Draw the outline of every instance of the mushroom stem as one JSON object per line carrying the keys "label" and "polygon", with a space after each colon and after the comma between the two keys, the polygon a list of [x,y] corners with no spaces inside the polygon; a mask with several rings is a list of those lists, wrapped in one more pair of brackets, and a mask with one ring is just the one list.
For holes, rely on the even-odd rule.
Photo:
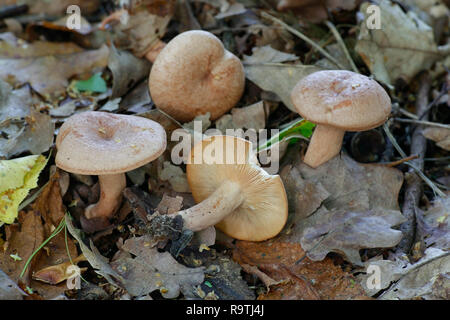
{"label": "mushroom stem", "polygon": [[155,44],[149,49],[145,55],[145,58],[152,63],[154,63],[157,57],[162,50],[166,45],[166,43],[158,39],[157,39]]}
{"label": "mushroom stem", "polygon": [[311,167],[315,168],[326,162],[332,158],[340,152],[342,144],[345,131],[341,129],[326,125],[321,124],[317,125],[315,129],[304,158],[304,162]]}
{"label": "mushroom stem", "polygon": [[109,218],[115,213],[119,206],[121,202],[123,189],[125,189],[126,185],[126,177],[124,173],[119,174],[99,175],[100,193],[100,197],[99,201],[95,204],[88,206],[85,211],[85,215],[87,219],[98,218],[98,217]]}
{"label": "mushroom stem", "polygon": [[205,229],[218,223],[224,219],[229,214],[239,207],[244,200],[239,184],[228,180],[221,184],[219,188],[214,191],[209,197],[193,207],[177,212],[182,217],[184,222],[184,228],[194,231],[199,231]]}

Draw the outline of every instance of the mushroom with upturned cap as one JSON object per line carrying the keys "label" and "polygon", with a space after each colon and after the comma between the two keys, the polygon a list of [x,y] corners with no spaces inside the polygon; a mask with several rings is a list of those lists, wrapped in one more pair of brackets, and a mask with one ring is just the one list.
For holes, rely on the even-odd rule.
{"label": "mushroom with upturned cap", "polygon": [[190,121],[199,115],[210,113],[211,119],[215,120],[235,106],[243,94],[245,83],[245,75],[242,63],[235,55],[225,49],[221,41],[214,35],[206,31],[194,30],[179,34],[164,47],[158,55],[152,67],[149,79],[149,88],[152,99],[157,107],[179,121],[185,122]]}
{"label": "mushroom with upturned cap", "polygon": [[301,116],[317,125],[304,158],[304,162],[310,166],[315,168],[328,161],[340,152],[345,131],[365,131],[379,126],[387,120],[391,110],[391,101],[389,96],[383,88],[373,79],[353,72],[342,70],[327,70],[313,73],[299,81],[292,91],[291,96],[294,105]]}
{"label": "mushroom with upturned cap", "polygon": [[85,213],[86,218],[109,218],[115,213],[119,206],[122,198],[122,192],[126,185],[126,179],[125,172],[129,171],[144,165],[160,156],[166,148],[166,133],[162,126],[151,120],[139,116],[121,115],[95,111],[89,111],[76,114],[67,119],[61,127],[56,139],[57,154],[55,160],[57,167],[69,172],[86,175],[98,175],[101,192],[100,198],[98,202],[86,208]]}
{"label": "mushroom with upturned cap", "polygon": [[[187,165],[187,177],[194,199],[198,204],[193,207],[174,213],[175,217],[179,214],[183,219],[183,227],[193,231],[199,231],[214,225],[223,232],[231,237],[242,240],[255,241],[262,241],[276,236],[282,229],[286,223],[288,212],[287,198],[283,183],[279,176],[266,173],[258,164],[249,141],[234,136],[210,136],[194,146],[189,155],[190,161]],[[201,155],[200,159],[196,158]]]}

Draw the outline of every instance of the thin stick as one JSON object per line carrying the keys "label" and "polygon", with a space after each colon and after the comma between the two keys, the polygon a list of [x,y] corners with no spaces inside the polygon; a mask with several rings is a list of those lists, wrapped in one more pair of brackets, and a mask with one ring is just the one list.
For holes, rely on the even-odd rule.
{"label": "thin stick", "polygon": [[310,39],[305,35],[296,29],[288,25],[281,20],[265,12],[261,12],[261,15],[266,18],[274,22],[279,24],[284,27],[284,28],[290,32],[303,40],[309,44],[317,50],[324,56],[332,62],[341,69],[347,69],[343,66],[334,58],[326,51],[320,46]]}
{"label": "thin stick", "polygon": [[404,158],[403,158],[399,160],[383,164],[386,166],[391,167],[392,167],[396,166],[411,160],[416,159],[420,156],[416,155],[411,155],[411,156]]}
{"label": "thin stick", "polygon": [[401,118],[394,118],[394,120],[399,122],[406,123],[411,123],[424,125],[438,127],[446,129],[450,129],[450,125],[440,123],[432,122],[424,120],[407,119]]}
{"label": "thin stick", "polygon": [[350,63],[351,67],[355,73],[359,73],[359,71],[352,58],[343,40],[338,31],[332,22],[327,20],[325,23],[330,30],[332,32],[338,43],[341,47],[349,63]]}

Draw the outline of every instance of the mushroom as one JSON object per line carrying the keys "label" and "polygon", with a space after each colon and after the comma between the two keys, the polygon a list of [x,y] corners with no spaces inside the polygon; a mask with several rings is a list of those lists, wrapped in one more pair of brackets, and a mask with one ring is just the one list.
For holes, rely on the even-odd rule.
{"label": "mushroom", "polygon": [[298,112],[301,116],[317,125],[304,158],[304,162],[311,167],[315,168],[328,161],[340,152],[345,131],[365,131],[379,126],[387,120],[391,110],[391,101],[389,96],[383,88],[373,79],[353,72],[342,70],[327,70],[313,73],[299,81],[292,91],[291,98]]}
{"label": "mushroom", "polygon": [[149,87],[151,96],[156,106],[177,120],[182,122],[191,121],[195,116],[210,113],[211,119],[215,120],[235,106],[243,94],[245,82],[244,68],[240,60],[230,52],[225,49],[221,41],[214,35],[206,31],[194,30],[181,33],[169,42],[161,51],[153,64],[149,78]]}
{"label": "mushroom", "polygon": [[166,133],[162,126],[151,120],[136,116],[111,114],[106,112],[88,111],[73,115],[67,119],[61,127],[56,139],[57,154],[55,160],[57,167],[72,173],[87,175],[98,175],[101,192],[99,201],[95,204],[88,206],[85,211],[86,219],[101,218],[110,218],[116,211],[120,205],[122,197],[122,192],[126,185],[126,172],[142,166],[158,157],[166,150]]}
{"label": "mushroom", "polygon": [[[262,241],[274,237],[281,231],[287,220],[288,208],[287,197],[281,178],[277,175],[271,175],[265,172],[258,164],[253,152],[251,143],[241,138],[230,136],[210,136],[194,146],[189,155],[190,160],[187,166],[187,178],[194,199],[198,204],[192,207],[173,214],[182,216],[183,222],[183,227],[193,231],[200,231],[214,225],[224,233],[236,239],[252,241]],[[197,157],[202,154],[201,162]]]}

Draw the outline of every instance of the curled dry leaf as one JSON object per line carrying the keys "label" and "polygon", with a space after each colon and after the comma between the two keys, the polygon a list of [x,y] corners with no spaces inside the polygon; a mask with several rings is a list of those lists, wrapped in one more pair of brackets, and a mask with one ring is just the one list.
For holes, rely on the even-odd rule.
{"label": "curled dry leaf", "polygon": [[108,62],[108,67],[111,71],[113,75],[113,81],[111,98],[121,97],[125,94],[144,78],[148,76],[150,69],[150,63],[146,60],[138,58],[126,51],[118,50],[113,46],[112,46]]}
{"label": "curled dry leaf", "polygon": [[173,1],[166,1],[163,5],[167,7],[167,10],[163,10],[159,12],[152,12],[152,7],[143,6],[137,7],[130,13],[124,24],[121,22],[114,26],[113,30],[115,43],[117,47],[126,50],[130,50],[135,55],[140,58],[144,56],[157,42],[157,41],[163,37],[173,14]]}
{"label": "curled dry leaf", "polygon": [[450,250],[450,219],[449,215],[450,201],[450,195],[445,198],[438,198],[433,201],[433,206],[424,212],[422,217],[418,221],[418,229],[424,237],[424,241],[427,247],[433,246],[432,247],[444,250]]}

